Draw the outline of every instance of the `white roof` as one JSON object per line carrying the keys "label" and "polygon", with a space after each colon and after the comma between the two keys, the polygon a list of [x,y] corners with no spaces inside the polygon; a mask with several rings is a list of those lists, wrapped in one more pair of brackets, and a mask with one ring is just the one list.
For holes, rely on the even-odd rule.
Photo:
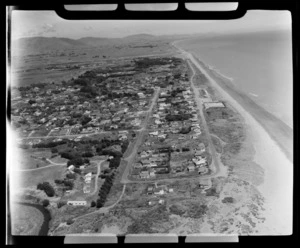
{"label": "white roof", "polygon": [[225,107],[223,103],[221,102],[208,102],[204,103],[205,108],[207,109],[213,107]]}

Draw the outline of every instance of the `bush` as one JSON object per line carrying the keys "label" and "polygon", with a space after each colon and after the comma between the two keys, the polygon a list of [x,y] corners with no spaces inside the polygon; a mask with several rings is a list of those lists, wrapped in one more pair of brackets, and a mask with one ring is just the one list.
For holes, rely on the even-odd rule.
{"label": "bush", "polygon": [[81,169],[77,168],[74,168],[74,172],[80,174],[81,174]]}
{"label": "bush", "polygon": [[96,206],[97,208],[101,208],[103,205],[103,203],[101,199],[97,199]]}
{"label": "bush", "polygon": [[84,164],[85,163],[89,163],[89,159],[84,158],[86,159],[84,159],[80,157],[76,157],[78,158],[74,158],[70,160],[69,160],[67,164],[68,166],[73,165],[78,168],[80,166]]}
{"label": "bush", "polygon": [[73,181],[69,180],[64,180],[64,184],[65,186],[71,188],[69,189],[73,189],[74,185]]}
{"label": "bush", "polygon": [[51,151],[53,153],[58,153],[58,149],[56,148],[52,148]]}
{"label": "bush", "polygon": [[76,179],[76,175],[77,174],[73,173],[74,174],[70,173],[66,175],[66,178],[71,179]]}
{"label": "bush", "polygon": [[176,205],[173,205],[169,208],[170,212],[171,213],[176,215],[180,215],[180,216],[184,214],[186,212],[184,210],[180,208]]}
{"label": "bush", "polygon": [[55,195],[55,191],[53,187],[51,186],[49,182],[42,182],[44,183],[40,183],[37,185],[37,189],[41,190],[45,190],[43,191],[48,195],[46,196],[53,197]]}
{"label": "bush", "polygon": [[68,204],[64,201],[59,201],[57,205],[58,208],[60,208],[65,205]]}
{"label": "bush", "polygon": [[95,207],[96,206],[96,202],[94,201],[91,202],[91,207]]}
{"label": "bush", "polygon": [[222,203],[234,203],[234,199],[231,197],[225,197],[222,201]]}
{"label": "bush", "polygon": [[88,151],[89,152],[84,152],[82,155],[82,157],[93,157],[94,155],[92,152]]}
{"label": "bush", "polygon": [[55,181],[53,181],[57,184],[61,184],[65,182],[64,181],[60,179],[55,179]]}
{"label": "bush", "polygon": [[48,199],[44,199],[42,202],[42,205],[45,207],[47,207],[50,203]]}
{"label": "bush", "polygon": [[70,225],[74,223],[74,220],[70,218],[67,220],[67,225]]}

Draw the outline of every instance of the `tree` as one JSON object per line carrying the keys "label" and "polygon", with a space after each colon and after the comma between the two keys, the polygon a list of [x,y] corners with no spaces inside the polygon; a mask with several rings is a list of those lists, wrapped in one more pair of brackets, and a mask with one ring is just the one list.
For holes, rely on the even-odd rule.
{"label": "tree", "polygon": [[91,207],[95,207],[96,206],[96,202],[94,201],[91,202]]}
{"label": "tree", "polygon": [[55,191],[53,187],[49,184],[47,184],[44,186],[44,190],[47,195],[47,196],[52,197],[55,195]]}
{"label": "tree", "polygon": [[103,203],[101,199],[97,199],[96,206],[97,208],[101,208],[103,205]]}
{"label": "tree", "polygon": [[92,157],[95,155],[90,151],[86,151],[88,152],[84,152],[82,155],[82,157]]}
{"label": "tree", "polygon": [[73,181],[69,180],[64,180],[64,184],[65,186],[71,188],[69,189],[73,189],[74,185]]}

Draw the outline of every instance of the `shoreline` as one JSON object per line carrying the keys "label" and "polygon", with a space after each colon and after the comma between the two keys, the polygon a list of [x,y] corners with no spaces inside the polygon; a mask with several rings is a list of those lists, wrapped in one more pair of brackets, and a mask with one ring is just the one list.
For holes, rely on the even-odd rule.
{"label": "shoreline", "polygon": [[[216,77],[223,82],[230,88],[236,88],[233,90],[239,93],[237,94],[241,94],[248,99],[252,100],[251,104],[255,105],[256,109],[257,107],[262,114],[262,112],[273,122],[282,122],[280,129],[285,129],[285,132],[290,132],[291,140],[293,137],[293,121],[283,121],[280,116],[270,109],[269,109],[264,106],[267,103],[257,103],[254,99],[249,96],[250,94],[256,98],[258,96],[250,92],[248,92],[237,89],[238,85],[236,83],[234,78],[229,75],[224,74],[216,67],[212,64],[209,64],[202,60],[201,60],[199,56],[192,51],[182,49],[191,55],[203,66],[204,66],[206,70],[214,75],[211,77]],[[177,43],[187,41],[185,40],[178,40],[171,43],[175,48]],[[261,124],[271,136],[274,136],[269,131],[266,124],[265,126],[263,122],[259,124]],[[249,111],[249,109],[246,110],[251,113],[251,114],[259,123],[259,118],[256,118],[253,114],[253,110]],[[292,154],[288,154],[288,151],[284,151],[292,162]],[[271,137],[277,142],[279,141],[275,137]],[[283,150],[285,146],[281,146],[281,144],[278,144]],[[218,81],[217,83],[222,87],[222,83],[221,85]],[[189,40],[194,40],[192,39],[186,39]],[[244,108],[246,107],[242,104]],[[228,93],[231,95],[231,92]],[[290,129],[289,131],[286,129]],[[293,150],[292,149],[287,150]]]}
{"label": "shoreline", "polygon": [[[283,149],[278,143],[278,139],[282,138],[284,134],[288,135],[290,133],[284,133],[279,137],[275,138],[270,135],[270,131],[276,131],[276,126],[268,132],[264,126],[271,124],[272,118],[262,116],[262,120],[256,120],[260,113],[260,109],[253,114],[251,108],[252,100],[246,102],[251,106],[246,107],[242,97],[235,89],[234,85],[228,86],[225,81],[213,75],[212,70],[208,70],[205,66],[205,64],[190,53],[178,48],[193,64],[197,68],[207,77],[211,84],[220,94],[222,98],[233,106],[245,120],[245,124],[249,127],[249,132],[255,151],[253,160],[265,170],[264,182],[260,185],[256,187],[263,196],[265,200],[264,208],[265,208],[264,214],[266,218],[265,223],[260,226],[261,235],[268,234],[281,234],[288,235],[292,234],[292,212],[293,166],[292,162],[284,151],[289,148]],[[281,144],[289,138],[284,137]],[[264,119],[268,120],[263,126]]]}
{"label": "shoreline", "polygon": [[213,79],[222,90],[226,92],[229,96],[235,100],[234,105],[238,104],[253,117],[258,124],[266,131],[271,138],[280,148],[290,162],[293,163],[293,129],[285,123],[259,105],[244,93],[237,89],[235,85],[230,82],[225,81],[228,79],[223,79],[221,75],[213,70],[207,68],[206,64],[197,57],[192,54],[191,55],[204,69],[211,79]]}

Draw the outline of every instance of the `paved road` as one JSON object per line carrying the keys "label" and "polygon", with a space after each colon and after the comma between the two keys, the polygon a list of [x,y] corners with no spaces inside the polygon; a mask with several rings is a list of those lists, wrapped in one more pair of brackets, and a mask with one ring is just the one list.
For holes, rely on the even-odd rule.
{"label": "paved road", "polygon": [[199,89],[195,87],[195,86],[193,82],[194,77],[196,74],[194,69],[191,65],[189,60],[188,62],[193,72],[193,74],[191,78],[191,82],[192,88],[194,92],[195,96],[195,100],[199,110],[200,110],[200,114],[203,124],[204,125],[202,125],[207,135],[208,140],[209,150],[211,152],[212,156],[212,164],[211,168],[215,173],[219,172],[219,166],[220,168],[218,161],[215,148],[212,141],[209,130],[203,111],[203,106],[199,92]]}
{"label": "paved road", "polygon": [[131,166],[134,162],[135,157],[138,149],[141,145],[143,140],[143,137],[146,135],[147,131],[146,127],[147,127],[153,108],[155,105],[159,96],[160,88],[158,88],[155,93],[151,104],[149,109],[147,112],[146,118],[145,118],[143,127],[141,128],[137,138],[134,146],[130,155],[125,159],[123,159],[127,161],[127,164],[122,176],[121,181],[121,183],[127,183],[131,181],[128,179],[129,171]]}

